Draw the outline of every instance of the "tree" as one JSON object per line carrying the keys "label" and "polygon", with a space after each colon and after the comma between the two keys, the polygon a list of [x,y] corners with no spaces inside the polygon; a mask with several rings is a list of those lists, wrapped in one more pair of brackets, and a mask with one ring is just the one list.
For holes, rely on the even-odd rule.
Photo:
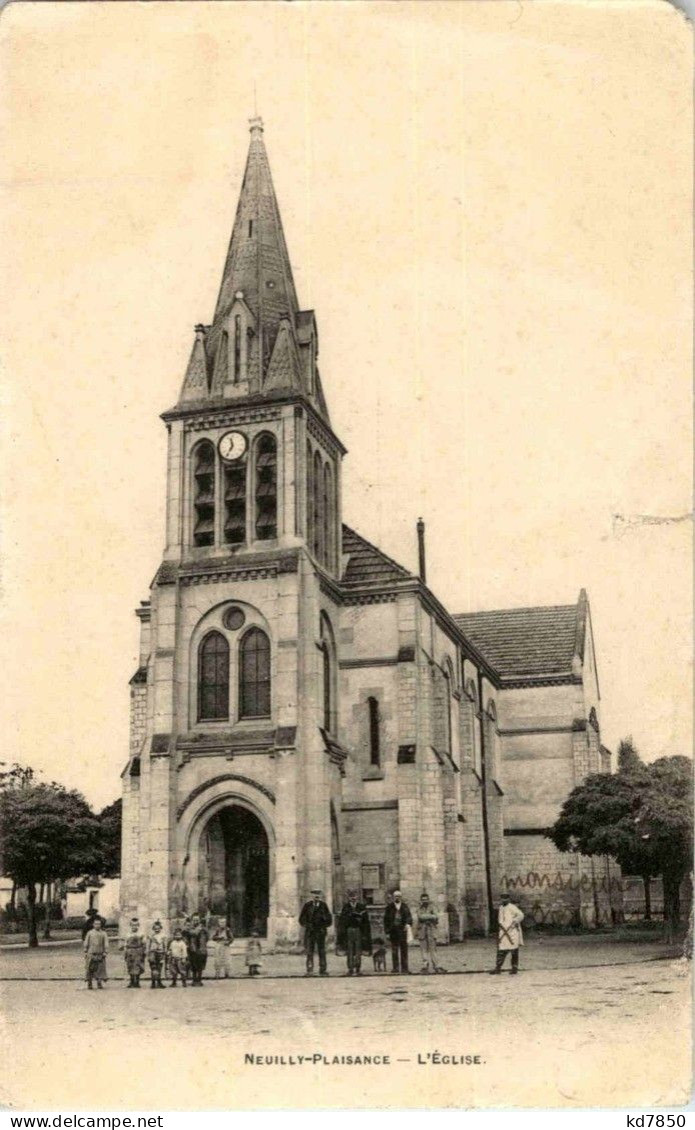
{"label": "tree", "polygon": [[618,749],[618,772],[622,774],[637,772],[644,767],[643,763],[635,746],[631,735],[620,741]]}
{"label": "tree", "polygon": [[[658,874],[658,862],[651,842],[636,834],[634,850],[626,855],[622,868],[625,873],[639,875],[643,882],[645,905],[645,920],[651,921],[651,882]],[[624,776],[643,772],[645,767],[630,735],[619,743],[618,752],[618,774]]]}
{"label": "tree", "polygon": [[693,870],[693,767],[690,759],[682,756],[662,757],[646,767],[650,786],[642,793],[635,820],[640,838],[653,854],[658,872],[662,877],[664,897],[664,916],[668,927],[669,939],[673,940],[680,921],[680,885]]}
{"label": "tree", "polygon": [[577,852],[589,856],[610,854],[626,872],[640,873],[640,867],[662,877],[664,888],[664,909],[669,938],[673,939],[679,920],[679,885],[692,868],[693,806],[692,797],[692,763],[685,757],[667,757],[628,772],[590,775],[583,784],[572,790],[548,836],[559,850]]}
{"label": "tree", "polygon": [[100,874],[107,877],[120,876],[121,859],[122,800],[119,798],[111,804],[105,807],[98,816],[99,824],[100,850],[101,859]]}
{"label": "tree", "polygon": [[0,788],[0,855],[5,873],[20,887],[26,887],[29,925],[29,946],[38,946],[36,915],[36,883],[52,884],[56,880],[69,878],[77,874],[98,869],[99,863],[98,822],[84,798],[77,791],[69,791],[54,784],[35,784],[31,778],[27,786]]}

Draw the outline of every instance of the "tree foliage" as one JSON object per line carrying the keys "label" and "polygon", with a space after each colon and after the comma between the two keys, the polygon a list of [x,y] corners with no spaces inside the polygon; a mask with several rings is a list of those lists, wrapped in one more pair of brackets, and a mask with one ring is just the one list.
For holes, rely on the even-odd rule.
{"label": "tree foliage", "polygon": [[662,758],[648,765],[642,764],[630,741],[630,749],[618,774],[593,774],[569,794],[555,824],[547,835],[559,850],[577,852],[588,856],[609,855],[617,861],[624,872],[651,877],[659,875],[663,878],[666,917],[672,928],[679,918],[678,889],[683,878],[691,871],[693,863],[693,824],[692,761],[680,756]]}
{"label": "tree foliage", "polygon": [[618,753],[618,773],[623,774],[637,772],[645,767],[635,746],[631,735],[619,742]]}
{"label": "tree foliage", "polygon": [[100,855],[101,859],[100,868],[100,874],[107,877],[120,875],[121,854],[122,802],[120,798],[102,810],[98,817],[99,823]]}
{"label": "tree foliage", "polygon": [[33,774],[25,783],[0,789],[0,855],[4,871],[18,886],[26,887],[28,894],[30,945],[37,945],[35,912],[36,884],[45,884],[99,869],[99,823],[81,794],[54,784],[34,784]]}

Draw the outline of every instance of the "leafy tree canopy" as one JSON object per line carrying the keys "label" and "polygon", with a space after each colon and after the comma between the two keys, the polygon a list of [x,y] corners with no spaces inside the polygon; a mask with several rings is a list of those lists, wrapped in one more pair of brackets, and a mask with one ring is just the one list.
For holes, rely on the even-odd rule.
{"label": "leafy tree canopy", "polygon": [[618,772],[622,774],[637,772],[644,768],[643,763],[635,746],[632,737],[630,736],[620,741],[618,749]]}
{"label": "leafy tree canopy", "polygon": [[600,774],[590,775],[583,784],[572,790],[548,836],[561,852],[573,851],[586,855],[609,855],[617,861],[625,873],[663,877],[665,893],[677,908],[677,886],[693,867],[693,769],[691,760],[681,756],[663,757],[648,765],[640,763],[614,775]]}
{"label": "leafy tree canopy", "polygon": [[29,784],[25,787],[11,787],[0,790],[0,851],[4,871],[21,887],[68,878],[86,871],[98,870],[98,823],[85,799],[77,792],[46,784]]}
{"label": "leafy tree canopy", "polygon": [[122,802],[120,798],[102,810],[98,817],[99,823],[100,853],[101,857],[100,874],[109,878],[120,874],[121,852]]}

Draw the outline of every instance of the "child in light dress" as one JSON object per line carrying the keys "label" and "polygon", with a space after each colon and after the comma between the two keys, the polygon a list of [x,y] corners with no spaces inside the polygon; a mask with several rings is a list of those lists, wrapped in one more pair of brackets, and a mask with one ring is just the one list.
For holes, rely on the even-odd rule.
{"label": "child in light dress", "polygon": [[174,936],[169,945],[168,952],[168,965],[172,988],[176,987],[177,981],[180,977],[182,987],[186,987],[188,973],[187,962],[187,948],[180,928],[176,928],[174,932]]}
{"label": "child in light dress", "polygon": [[234,939],[232,932],[228,926],[218,926],[213,935],[212,940],[214,947],[214,965],[216,978],[228,978],[230,975],[230,969],[231,945]]}

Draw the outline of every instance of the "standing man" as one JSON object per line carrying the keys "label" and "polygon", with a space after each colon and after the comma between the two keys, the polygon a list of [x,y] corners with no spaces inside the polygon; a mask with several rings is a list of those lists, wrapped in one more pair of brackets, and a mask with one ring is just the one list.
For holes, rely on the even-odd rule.
{"label": "standing man", "polygon": [[524,916],[523,912],[512,901],[509,895],[505,893],[500,897],[500,906],[498,912],[498,935],[496,965],[491,974],[500,974],[508,953],[511,953],[511,974],[518,974],[519,948],[523,943],[523,936],[521,926]]}
{"label": "standing man", "polygon": [[302,908],[299,919],[299,924],[305,929],[306,976],[313,976],[314,964],[314,949],[318,950],[320,975],[328,976],[326,957],[326,936],[327,928],[332,924],[332,915],[322,896],[322,892],[319,888],[311,890],[311,897]]}
{"label": "standing man", "polygon": [[207,954],[208,932],[200,920],[200,916],[196,913],[191,916],[190,924],[186,926],[183,932],[187,947],[189,964],[191,971],[191,986],[202,986],[202,976],[207,960]]}
{"label": "standing man", "polygon": [[361,957],[363,951],[371,952],[371,929],[367,910],[365,906],[357,900],[357,891],[353,889],[348,892],[348,902],[343,906],[338,923],[338,946],[346,951],[347,959],[348,976],[361,975]]}
{"label": "standing man", "polygon": [[102,927],[102,921],[99,916],[95,916],[93,925],[86,935],[83,944],[85,956],[85,972],[88,989],[93,989],[93,980],[96,979],[98,989],[102,989],[103,983],[106,979],[106,956],[108,952],[108,937]]}
{"label": "standing man", "polygon": [[437,965],[437,936],[438,916],[431,904],[427,892],[423,892],[421,896],[418,911],[418,937],[421,949],[423,964],[421,974],[436,973],[440,971]]}
{"label": "standing man", "polygon": [[413,921],[411,912],[407,904],[403,901],[400,890],[394,890],[393,895],[393,901],[387,906],[384,917],[384,925],[385,931],[391,943],[392,955],[392,973],[408,973],[408,943],[407,928],[412,926]]}

